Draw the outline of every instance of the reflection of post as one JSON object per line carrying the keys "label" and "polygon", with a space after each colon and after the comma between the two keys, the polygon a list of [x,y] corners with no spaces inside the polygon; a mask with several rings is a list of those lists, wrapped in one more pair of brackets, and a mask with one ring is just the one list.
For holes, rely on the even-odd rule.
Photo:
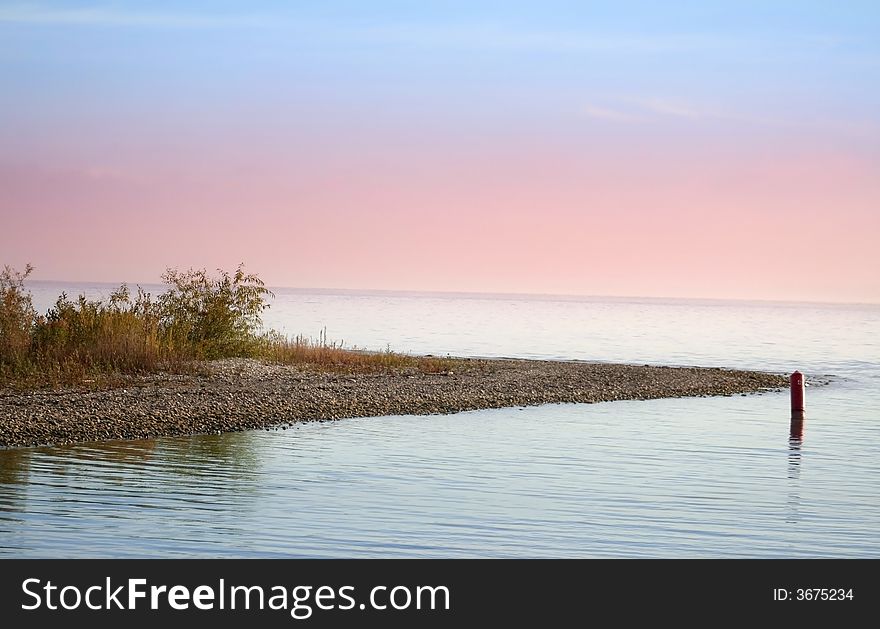
{"label": "reflection of post", "polygon": [[791,426],[789,442],[789,478],[794,479],[799,477],[801,458],[801,449],[803,441],[803,422],[793,420]]}
{"label": "reflection of post", "polygon": [[800,502],[799,487],[799,481],[801,464],[804,424],[803,419],[793,417],[790,426],[788,461],[788,478],[791,482],[788,505],[789,511],[786,521],[795,524],[799,521],[799,506]]}
{"label": "reflection of post", "polygon": [[803,439],[804,427],[804,421],[803,416],[797,417],[792,416],[790,427],[790,444],[796,440],[799,448]]}

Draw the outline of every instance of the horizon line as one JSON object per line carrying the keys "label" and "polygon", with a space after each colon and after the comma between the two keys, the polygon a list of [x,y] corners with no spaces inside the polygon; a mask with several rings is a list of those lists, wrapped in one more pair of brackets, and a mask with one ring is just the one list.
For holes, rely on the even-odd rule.
{"label": "horizon line", "polygon": [[[561,300],[574,301],[583,300],[646,301],[734,302],[760,304],[818,305],[833,306],[861,306],[876,307],[880,306],[880,301],[827,301],[803,299],[787,299],[728,297],[699,297],[596,294],[486,291],[419,289],[342,288],[336,287],[294,286],[274,285],[265,284],[269,290],[281,289],[316,294],[382,294],[390,296],[441,295],[468,298],[490,297],[499,298],[538,298],[546,301]],[[105,285],[109,287],[117,287],[123,284],[130,286],[165,286],[160,282],[92,281],[47,279],[43,280],[33,279],[25,283],[62,284],[82,284]]]}

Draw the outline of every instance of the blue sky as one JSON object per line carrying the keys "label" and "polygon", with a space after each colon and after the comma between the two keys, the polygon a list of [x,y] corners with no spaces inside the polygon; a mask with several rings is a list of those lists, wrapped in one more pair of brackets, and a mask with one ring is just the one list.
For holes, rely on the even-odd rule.
{"label": "blue sky", "polygon": [[877,76],[880,63],[880,10],[877,3],[754,2],[528,2],[253,2],[109,2],[3,3],[0,8],[4,84],[48,96],[69,80],[112,92],[114,85],[131,97],[132,71],[138,71],[140,89],[194,89],[221,78],[245,85],[271,80],[307,82],[306,89],[350,92],[355,87],[390,99],[445,96],[499,89],[529,101],[548,100],[592,92],[605,100],[663,96],[668,100],[710,108],[725,105],[757,115],[762,112],[812,120],[844,115],[864,121],[879,106]]}

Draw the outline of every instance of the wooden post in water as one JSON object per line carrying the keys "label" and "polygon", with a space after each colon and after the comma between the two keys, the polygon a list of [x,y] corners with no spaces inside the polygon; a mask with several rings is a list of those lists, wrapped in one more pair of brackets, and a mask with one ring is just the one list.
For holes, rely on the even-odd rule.
{"label": "wooden post in water", "polygon": [[795,370],[790,377],[790,391],[792,419],[802,420],[804,418],[805,406],[805,378],[801,372]]}

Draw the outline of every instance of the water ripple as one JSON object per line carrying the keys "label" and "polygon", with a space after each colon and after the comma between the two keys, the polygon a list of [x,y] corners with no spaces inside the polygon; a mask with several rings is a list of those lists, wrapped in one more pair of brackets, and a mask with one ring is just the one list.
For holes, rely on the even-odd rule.
{"label": "water ripple", "polygon": [[880,557],[880,413],[878,309],[857,308],[538,301],[320,296],[282,294],[274,315],[287,327],[303,332],[306,319],[363,347],[383,347],[404,329],[411,350],[439,354],[501,355],[756,367],[788,372],[794,364],[812,374],[834,374],[831,385],[808,389],[808,414],[801,437],[790,433],[786,394],[497,409],[431,417],[403,416],[304,424],[288,430],[0,451],[0,557]]}

